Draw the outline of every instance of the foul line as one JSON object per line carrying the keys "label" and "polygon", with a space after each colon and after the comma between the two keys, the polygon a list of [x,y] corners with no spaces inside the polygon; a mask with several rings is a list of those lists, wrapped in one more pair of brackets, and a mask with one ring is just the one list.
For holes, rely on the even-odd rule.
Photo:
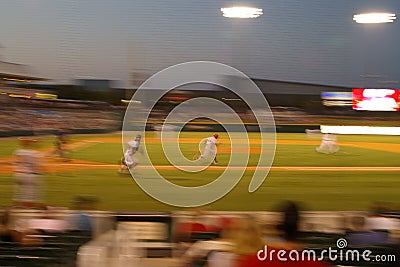
{"label": "foul line", "polygon": [[[304,166],[272,166],[271,168],[262,166],[259,167],[255,166],[208,166],[207,170],[224,170],[228,168],[231,170],[258,170],[267,170],[269,169],[279,171],[366,171],[400,171],[400,167],[365,167],[359,166],[337,167],[326,167]],[[207,167],[205,166],[180,166],[158,165],[153,166],[138,166],[134,169],[141,170],[155,169],[160,170],[178,170],[178,167],[184,169],[197,169],[200,167]],[[117,168],[121,165],[113,164],[94,164],[72,163],[63,163],[59,164],[49,164],[52,166],[69,166],[99,168]]]}

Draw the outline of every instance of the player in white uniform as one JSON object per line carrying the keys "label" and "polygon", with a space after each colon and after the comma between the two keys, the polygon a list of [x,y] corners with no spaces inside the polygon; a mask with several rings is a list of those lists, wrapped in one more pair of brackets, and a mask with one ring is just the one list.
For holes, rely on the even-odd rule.
{"label": "player in white uniform", "polygon": [[326,133],[325,133],[322,138],[322,140],[320,146],[316,148],[316,151],[322,153],[328,154],[332,154],[337,152],[339,151],[339,147],[336,142],[337,140],[336,136],[332,134]]}
{"label": "player in white uniform", "polygon": [[138,161],[135,155],[139,150],[140,147],[141,135],[137,135],[135,139],[128,142],[128,149],[125,151],[124,156],[122,160],[120,170],[119,170],[121,173],[125,171],[130,170],[136,167],[138,163]]}
{"label": "player in white uniform", "polygon": [[214,135],[205,139],[205,148],[203,152],[200,157],[200,159],[205,159],[212,155],[213,159],[213,164],[218,164],[217,159],[217,148],[218,144],[219,144],[217,140],[219,136],[218,134],[214,134]]}
{"label": "player in white uniform", "polygon": [[19,138],[22,148],[15,151],[14,156],[14,162],[13,162],[15,174],[15,188],[14,203],[16,206],[35,207],[40,207],[43,203],[42,195],[43,187],[43,182],[41,175],[43,168],[42,156],[39,152],[33,149],[33,145],[38,141],[32,138]]}

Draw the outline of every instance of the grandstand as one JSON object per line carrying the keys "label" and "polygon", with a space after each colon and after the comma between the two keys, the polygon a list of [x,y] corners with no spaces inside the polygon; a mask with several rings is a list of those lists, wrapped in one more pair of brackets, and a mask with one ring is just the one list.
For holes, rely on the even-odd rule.
{"label": "grandstand", "polygon": [[[31,67],[27,65],[0,61],[0,89],[1,93],[0,97],[1,109],[0,117],[1,121],[0,130],[0,136],[30,135],[54,133],[60,129],[68,129],[72,133],[99,132],[115,131],[119,129],[121,124],[121,113],[113,111],[108,103],[101,101],[78,100],[68,99],[59,99],[56,91],[48,87],[39,85],[48,83],[48,79],[34,75]],[[31,88],[31,84],[36,84],[40,86]]]}
{"label": "grandstand", "polygon": [[46,134],[54,133],[60,129],[67,129],[72,133],[99,132],[109,132],[117,130],[120,125],[120,117],[111,111],[100,111],[76,109],[62,109],[58,108],[54,109],[36,108],[13,108],[9,107],[1,112],[0,117],[2,123],[0,126],[0,135],[6,136],[15,135]]}
{"label": "grandstand", "polygon": [[34,75],[30,66],[23,64],[13,63],[0,60],[0,89],[2,94],[14,94],[25,95],[29,95],[33,92],[21,88],[22,85],[36,81],[43,81],[47,80],[46,78],[38,77]]}
{"label": "grandstand", "polygon": [[[31,67],[27,65],[23,64],[8,62],[0,60],[0,90],[2,98],[2,102],[5,101],[5,95],[11,95],[23,97],[33,97],[35,93],[31,90],[28,90],[24,88],[26,84],[33,82],[44,81],[48,80],[46,78],[38,77],[34,74]],[[36,93],[46,93],[49,91],[43,90],[37,90]]]}
{"label": "grandstand", "polygon": [[[9,213],[10,226],[22,220],[26,223],[27,227],[37,232],[30,234],[30,238],[40,240],[37,245],[26,247],[20,247],[5,241],[0,241],[0,266],[56,266],[60,267],[75,266],[159,266],[181,266],[188,263],[184,261],[187,254],[187,249],[194,245],[207,247],[199,248],[206,251],[193,261],[191,266],[203,266],[207,261],[207,255],[213,251],[219,251],[223,242],[219,238],[222,229],[228,226],[230,221],[253,216],[263,235],[271,240],[280,237],[275,228],[277,223],[284,214],[277,212],[214,212],[210,211],[198,212],[187,211],[167,212],[109,212],[91,211],[86,213],[93,228],[89,231],[76,228],[76,212],[67,210],[56,209],[52,211],[46,211],[13,209]],[[362,217],[372,222],[379,216],[381,221],[386,221],[386,229],[375,229],[371,223],[366,230],[375,231],[394,240],[400,236],[396,224],[396,214],[385,213],[371,215],[363,212],[301,212],[300,216],[298,240],[308,249],[321,253],[325,249],[334,248],[338,249],[337,241],[350,236],[357,231],[353,224],[353,219]],[[374,261],[342,259],[330,259],[327,254],[323,259],[339,266],[362,266],[366,267],[375,266],[397,266],[395,258],[399,256],[398,251],[398,246],[392,243],[372,243],[368,246],[359,246],[350,240],[343,249],[364,251],[371,250],[370,259],[384,254],[390,259],[377,265]],[[217,242],[222,242],[219,247]]]}

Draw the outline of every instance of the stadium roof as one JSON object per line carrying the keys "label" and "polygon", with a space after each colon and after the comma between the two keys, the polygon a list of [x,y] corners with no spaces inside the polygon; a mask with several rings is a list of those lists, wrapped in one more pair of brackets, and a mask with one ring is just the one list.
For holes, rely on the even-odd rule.
{"label": "stadium roof", "polygon": [[28,65],[3,61],[0,61],[0,78],[4,80],[17,81],[21,81],[19,82],[30,80],[40,81],[44,81],[48,79],[38,77],[33,74],[31,69]]}
{"label": "stadium roof", "polygon": [[318,95],[324,91],[350,91],[352,87],[348,86],[338,85],[331,85],[311,83],[300,82],[290,81],[270,80],[266,79],[255,79],[251,79],[256,83],[259,88],[265,93],[274,94],[285,94],[308,95]]}
{"label": "stadium roof", "polygon": [[[312,83],[301,82],[264,79],[250,78],[260,89],[263,93],[270,94],[284,94],[307,95],[320,95],[321,92],[328,91],[351,91],[352,86],[336,85],[332,85]],[[225,89],[217,85],[197,82],[182,85],[175,88],[176,90],[195,91],[220,91]],[[229,88],[230,84],[239,84],[241,79],[240,77],[233,77],[233,76],[224,83]],[[155,88],[150,87],[146,88],[141,89],[157,90],[162,88]],[[126,88],[129,89],[137,89],[135,88]]]}

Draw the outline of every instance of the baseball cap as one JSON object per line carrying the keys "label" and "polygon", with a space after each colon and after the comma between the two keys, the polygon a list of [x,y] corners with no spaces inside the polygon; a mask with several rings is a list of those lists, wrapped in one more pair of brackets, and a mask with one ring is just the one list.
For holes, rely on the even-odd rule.
{"label": "baseball cap", "polygon": [[214,136],[214,138],[218,139],[219,135],[217,134],[212,135]]}

